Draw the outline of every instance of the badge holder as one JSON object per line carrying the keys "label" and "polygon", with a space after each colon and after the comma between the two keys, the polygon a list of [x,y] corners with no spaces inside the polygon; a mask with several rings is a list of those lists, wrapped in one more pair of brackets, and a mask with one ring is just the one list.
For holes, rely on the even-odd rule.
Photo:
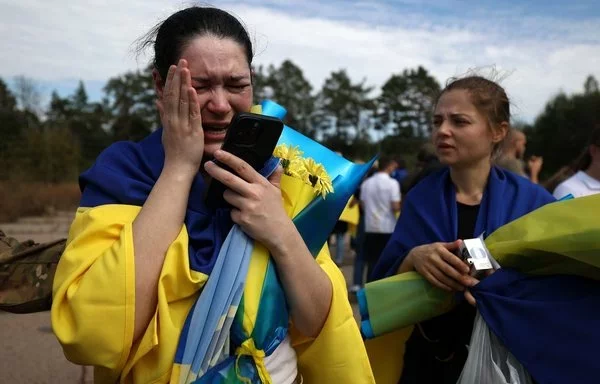
{"label": "badge holder", "polygon": [[477,278],[485,276],[486,271],[500,269],[500,265],[498,263],[493,257],[487,248],[483,239],[483,234],[477,238],[468,239],[462,240],[462,244],[459,250],[459,257],[471,266],[471,275]]}

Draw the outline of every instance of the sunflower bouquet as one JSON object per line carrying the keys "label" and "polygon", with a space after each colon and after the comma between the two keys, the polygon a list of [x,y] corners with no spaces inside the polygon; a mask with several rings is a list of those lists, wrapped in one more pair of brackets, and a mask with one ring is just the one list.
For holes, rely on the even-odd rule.
{"label": "sunflower bouquet", "polygon": [[285,175],[293,177],[301,180],[306,184],[312,187],[316,194],[320,194],[323,199],[330,193],[334,191],[331,179],[329,175],[321,163],[317,163],[312,157],[302,157],[303,153],[298,146],[280,144],[275,149],[273,155],[280,159]]}
{"label": "sunflower bouquet", "polygon": [[[284,171],[280,186],[286,211],[290,217],[294,218],[294,222],[309,249],[315,256],[325,243],[334,226],[363,177],[373,164],[375,158],[365,164],[356,164],[346,159],[328,148],[285,125],[282,134],[274,151],[273,156],[279,159]],[[278,118],[283,119],[286,113],[286,109],[271,101],[267,100],[262,103],[259,110],[254,112]]]}

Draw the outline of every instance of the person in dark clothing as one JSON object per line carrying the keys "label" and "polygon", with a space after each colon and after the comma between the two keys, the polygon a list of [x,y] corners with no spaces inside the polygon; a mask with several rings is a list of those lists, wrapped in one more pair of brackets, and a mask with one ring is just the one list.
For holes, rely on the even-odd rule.
{"label": "person in dark clothing", "polygon": [[406,164],[403,158],[401,157],[396,157],[397,167],[392,173],[391,176],[393,178],[401,185],[408,176],[409,174],[408,170],[406,168]]}
{"label": "person in dark clothing", "polygon": [[[349,290],[351,293],[355,294],[363,287],[365,278],[364,275],[365,257],[364,252],[365,228],[365,223],[364,210],[360,202],[360,185],[351,199],[351,206],[358,204],[359,206],[359,223],[358,223],[355,236],[351,240],[351,246],[355,253],[353,276],[353,283]],[[365,176],[361,184],[376,172],[376,168],[371,168]]]}
{"label": "person in dark clothing", "polygon": [[423,179],[430,174],[442,168],[443,166],[439,161],[435,152],[435,148],[432,143],[427,143],[422,146],[417,154],[417,165],[416,170],[407,176],[401,183],[401,189],[402,195],[406,196],[409,191]]}
{"label": "person in dark clothing", "polygon": [[348,223],[342,220],[338,220],[335,225],[333,229],[331,234],[335,237],[335,263],[339,266],[343,265],[343,261],[345,252],[345,235],[348,230]]}

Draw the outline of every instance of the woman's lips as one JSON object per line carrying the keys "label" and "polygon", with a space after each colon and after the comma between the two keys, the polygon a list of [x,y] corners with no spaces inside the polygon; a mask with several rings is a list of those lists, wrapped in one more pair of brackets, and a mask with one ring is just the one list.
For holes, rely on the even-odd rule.
{"label": "woman's lips", "polygon": [[207,139],[211,141],[215,141],[222,140],[225,138],[227,131],[227,126],[223,126],[205,125],[204,127],[203,125],[205,139]]}

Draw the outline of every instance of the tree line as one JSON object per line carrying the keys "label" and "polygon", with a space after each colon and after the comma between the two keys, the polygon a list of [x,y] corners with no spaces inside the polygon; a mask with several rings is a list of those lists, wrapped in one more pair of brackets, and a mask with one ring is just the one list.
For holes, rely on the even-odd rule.
{"label": "tree line", "polygon": [[[154,102],[155,96],[150,66],[143,70],[130,71],[109,79],[103,89],[101,101],[90,101],[83,82],[68,97],[61,97],[56,91],[52,92],[48,105],[42,105],[40,92],[32,80],[22,77],[17,77],[11,90],[0,77],[0,180],[12,180],[54,182],[76,180],[77,175],[90,166],[101,151],[113,142],[121,140],[140,140],[160,125]],[[278,66],[255,67],[253,79],[256,102],[267,97],[288,108],[286,124],[353,159],[366,159],[378,152],[403,156],[409,159],[430,134],[431,114],[435,100],[442,87],[424,67],[406,69],[391,75],[378,92],[364,80],[355,83],[344,69],[332,72],[319,90],[315,90],[296,64],[287,59]],[[543,175],[547,176],[577,157],[593,127],[600,123],[600,94],[597,81],[591,75],[586,81],[581,93],[569,95],[560,93],[549,100],[544,111],[531,124],[522,127],[529,137],[528,151],[544,157]]]}

